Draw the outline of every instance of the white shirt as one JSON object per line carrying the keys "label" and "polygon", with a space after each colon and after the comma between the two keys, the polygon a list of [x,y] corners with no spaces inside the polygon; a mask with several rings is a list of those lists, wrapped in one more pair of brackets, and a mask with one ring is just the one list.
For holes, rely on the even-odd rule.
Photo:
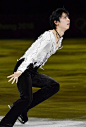
{"label": "white shirt", "polygon": [[[46,31],[41,35],[40,35],[36,41],[31,45],[25,53],[19,60],[23,58],[25,58],[24,60],[18,68],[17,71],[21,71],[23,73],[27,68],[29,64],[30,66],[30,62],[31,64],[32,62],[34,66],[35,67],[41,65],[40,68],[42,68],[42,67],[51,55],[55,53],[58,49],[60,49],[63,37],[60,38],[60,42],[57,48],[56,47],[56,39],[54,33],[50,31]],[[36,64],[34,64],[35,63],[36,61]]]}

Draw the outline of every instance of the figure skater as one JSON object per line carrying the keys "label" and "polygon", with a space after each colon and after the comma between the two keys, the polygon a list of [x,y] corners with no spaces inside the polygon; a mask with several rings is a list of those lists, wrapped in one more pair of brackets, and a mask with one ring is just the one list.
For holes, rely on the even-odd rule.
{"label": "figure skater", "polygon": [[[30,109],[47,99],[59,91],[60,87],[59,83],[52,78],[46,75],[38,73],[37,70],[40,66],[41,69],[42,67],[51,55],[56,53],[57,50],[60,49],[62,42],[63,36],[65,31],[69,29],[70,25],[69,13],[63,8],[59,8],[54,11],[53,12],[50,17],[50,22],[52,29],[52,30],[45,31],[42,35],[38,37],[38,38],[18,61],[14,69],[13,74],[7,77],[11,79],[8,82],[12,81],[12,85],[15,81],[20,94],[20,99],[13,103],[13,105],[9,107],[11,108],[4,118],[2,119],[0,123],[0,127],[12,127],[18,118],[21,123],[23,124],[27,122],[28,120],[27,113],[29,110]],[[37,87],[42,88],[37,91],[38,92],[32,93],[32,87]]]}

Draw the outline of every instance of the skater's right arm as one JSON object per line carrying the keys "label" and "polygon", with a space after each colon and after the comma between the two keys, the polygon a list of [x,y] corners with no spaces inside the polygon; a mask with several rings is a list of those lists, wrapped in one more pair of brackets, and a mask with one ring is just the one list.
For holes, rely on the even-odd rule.
{"label": "skater's right arm", "polygon": [[[8,82],[12,81],[12,84],[16,81],[16,83],[18,82],[18,78],[22,73],[20,71],[14,72],[14,74],[7,76],[7,78],[10,78],[10,80],[8,80]],[[13,81],[12,80],[13,80]]]}
{"label": "skater's right arm", "polygon": [[[43,37],[40,38],[41,41],[37,43],[39,43],[38,47],[37,45],[35,45],[36,43],[33,44],[33,47],[32,45],[30,49],[28,53],[28,50],[26,53],[26,57],[24,61],[22,63],[18,68],[16,72],[13,72],[15,73],[7,77],[7,78],[11,78],[10,79],[8,82],[12,81],[12,85],[16,80],[16,84],[18,81],[18,77],[26,70],[28,65],[31,63],[33,63],[33,58],[35,61],[36,56],[40,56],[41,54],[41,58],[39,59],[42,59],[46,56],[47,52],[48,51],[51,44],[50,35],[48,32],[44,34]],[[45,48],[45,52],[43,51]],[[35,50],[34,48],[35,47]]]}

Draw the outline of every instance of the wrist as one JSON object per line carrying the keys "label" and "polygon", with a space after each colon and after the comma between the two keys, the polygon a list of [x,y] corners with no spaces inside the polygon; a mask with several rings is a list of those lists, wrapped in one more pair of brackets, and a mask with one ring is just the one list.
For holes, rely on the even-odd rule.
{"label": "wrist", "polygon": [[18,70],[17,72],[21,74],[22,74],[22,71]]}

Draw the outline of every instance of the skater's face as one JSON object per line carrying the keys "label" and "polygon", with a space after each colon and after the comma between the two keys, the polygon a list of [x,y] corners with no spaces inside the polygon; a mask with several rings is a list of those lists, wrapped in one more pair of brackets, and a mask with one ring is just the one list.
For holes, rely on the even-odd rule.
{"label": "skater's face", "polygon": [[58,30],[58,27],[62,29],[64,29],[65,32],[68,28],[69,30],[70,24],[70,20],[67,14],[63,12],[61,17],[59,18],[60,22],[58,21],[55,22],[57,28]]}

